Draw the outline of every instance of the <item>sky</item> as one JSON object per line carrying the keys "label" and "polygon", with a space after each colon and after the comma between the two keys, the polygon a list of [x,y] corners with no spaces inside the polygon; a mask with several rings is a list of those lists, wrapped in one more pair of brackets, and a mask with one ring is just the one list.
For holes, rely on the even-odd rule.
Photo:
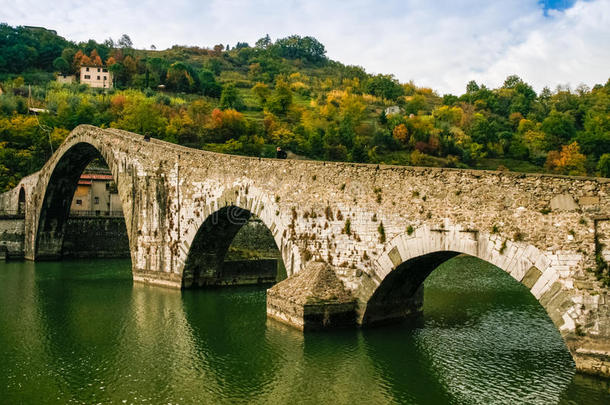
{"label": "sky", "polygon": [[325,45],[328,57],[346,64],[363,66],[370,73],[392,74],[403,83],[411,80],[418,86],[430,87],[440,93],[462,94],[468,81],[473,80],[492,88],[500,86],[508,75],[516,74],[539,91],[546,86],[553,89],[558,85],[578,86],[605,83],[610,77],[610,0],[376,0],[188,0],[92,1],[70,0],[0,0],[0,21],[13,25],[35,25],[54,29],[68,40],[85,41],[91,38],[99,42],[110,37],[116,40],[125,33],[131,37],[135,47],[164,49],[175,44],[208,47],[221,43],[233,46],[239,41],[253,44],[267,33],[274,39],[294,34],[313,36]]}

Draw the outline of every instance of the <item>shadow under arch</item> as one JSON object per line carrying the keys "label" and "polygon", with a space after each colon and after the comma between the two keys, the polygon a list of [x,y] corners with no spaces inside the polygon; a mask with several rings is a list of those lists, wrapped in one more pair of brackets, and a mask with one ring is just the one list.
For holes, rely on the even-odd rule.
{"label": "shadow under arch", "polygon": [[[207,217],[198,229],[190,246],[182,275],[182,288],[193,288],[210,286],[246,284],[269,284],[278,281],[280,263],[275,260],[258,260],[255,266],[240,266],[236,268],[236,263],[232,262],[232,267],[225,262],[229,249],[237,234],[254,216],[250,210],[234,205],[229,205],[219,209]],[[282,253],[267,225],[262,222],[267,238],[274,240],[274,247],[279,253],[277,260],[282,260]]]}
{"label": "shadow under arch", "polygon": [[559,276],[546,255],[536,247],[524,242],[514,242],[492,237],[488,234],[447,230],[438,233],[423,226],[414,233],[399,235],[387,243],[384,253],[373,269],[372,278],[374,283],[360,291],[360,308],[361,324],[365,326],[396,321],[420,314],[423,306],[423,282],[441,264],[454,257],[463,254],[475,257],[494,266],[509,275],[517,282],[525,286],[543,308],[563,339],[575,362],[580,341],[575,330],[575,324],[567,314],[575,305],[571,294],[558,280]]}
{"label": "shadow under arch", "polygon": [[35,230],[34,260],[61,260],[67,221],[69,217],[72,200],[77,187],[79,178],[89,163],[97,159],[105,163],[112,170],[114,182],[118,185],[116,174],[112,169],[112,162],[109,162],[95,146],[87,142],[77,142],[64,151],[54,167],[44,190],[44,197],[40,206],[38,216],[33,220],[37,221]]}
{"label": "shadow under arch", "polygon": [[362,325],[371,325],[401,320],[420,313],[423,305],[423,284],[427,277],[439,266],[446,261],[460,254],[460,252],[440,251],[412,258],[402,263],[388,274],[374,292],[367,303],[363,318]]}
{"label": "shadow under arch", "polygon": [[17,212],[18,215],[25,215],[26,205],[26,198],[25,187],[21,186],[18,197]]}

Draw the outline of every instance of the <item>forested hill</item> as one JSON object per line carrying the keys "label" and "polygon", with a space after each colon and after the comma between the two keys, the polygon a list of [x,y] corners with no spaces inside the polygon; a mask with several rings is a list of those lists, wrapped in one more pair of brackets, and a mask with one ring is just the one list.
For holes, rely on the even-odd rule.
{"label": "forested hill", "polygon": [[[565,174],[610,176],[610,81],[592,87],[544,89],[539,95],[517,75],[507,77],[501,88],[491,89],[473,82],[465,83],[463,95],[439,94],[435,90],[397,81],[391,74],[369,74],[359,66],[347,66],[327,58],[324,45],[312,37],[291,36],[274,40],[266,36],[254,43],[218,44],[209,48],[178,46],[165,50],[135,50],[127,34],[116,41],[74,43],[59,36],[53,31],[37,27],[13,27],[0,23],[0,191],[14,186],[20,178],[40,168],[71,129],[82,123],[121,128],[189,146],[230,153],[273,157],[277,145],[310,159],[527,171],[542,171]],[[93,89],[77,83],[68,85],[55,82],[56,74],[76,74],[82,66],[107,66],[114,76],[114,90]],[[30,107],[47,110],[34,116]]]}

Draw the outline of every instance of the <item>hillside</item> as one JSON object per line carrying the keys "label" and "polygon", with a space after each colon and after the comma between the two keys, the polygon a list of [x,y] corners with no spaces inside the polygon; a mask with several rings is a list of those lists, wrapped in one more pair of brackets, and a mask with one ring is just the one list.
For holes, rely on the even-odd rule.
{"label": "hillside", "polygon": [[[489,89],[472,81],[466,84],[464,95],[439,95],[432,89],[419,87],[413,83],[400,83],[391,75],[371,75],[359,66],[347,66],[327,58],[324,46],[313,37],[292,36],[272,41],[267,35],[254,44],[216,45],[209,48],[175,46],[166,50],[134,50],[127,34],[116,41],[73,43],[44,28],[0,26],[0,191],[14,186],[20,178],[40,168],[73,127],[85,123],[105,127],[117,127],[196,148],[258,156],[274,156],[276,145],[306,158],[361,162],[547,172],[566,174],[610,176],[610,80],[591,89],[581,86],[574,90],[559,86],[553,91],[545,89],[539,94],[517,76],[509,76],[500,88]],[[114,89],[94,89],[82,84],[58,84],[54,74],[75,74],[83,66],[107,66],[114,76]],[[48,110],[39,115],[31,115],[30,107]]]}

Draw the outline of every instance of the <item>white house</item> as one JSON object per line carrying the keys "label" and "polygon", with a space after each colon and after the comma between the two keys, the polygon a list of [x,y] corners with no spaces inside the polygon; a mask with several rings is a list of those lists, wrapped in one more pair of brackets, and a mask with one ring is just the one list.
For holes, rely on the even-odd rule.
{"label": "white house", "polygon": [[82,66],[80,70],[80,81],[81,83],[90,85],[91,87],[102,88],[113,88],[112,79],[112,74],[108,71],[107,67],[99,66]]}
{"label": "white house", "polygon": [[68,75],[58,74],[56,78],[56,81],[59,83],[66,84],[70,84],[76,81],[76,79],[75,75]]}
{"label": "white house", "polygon": [[396,105],[388,107],[385,110],[385,115],[387,116],[395,114],[400,114],[400,107]]}

